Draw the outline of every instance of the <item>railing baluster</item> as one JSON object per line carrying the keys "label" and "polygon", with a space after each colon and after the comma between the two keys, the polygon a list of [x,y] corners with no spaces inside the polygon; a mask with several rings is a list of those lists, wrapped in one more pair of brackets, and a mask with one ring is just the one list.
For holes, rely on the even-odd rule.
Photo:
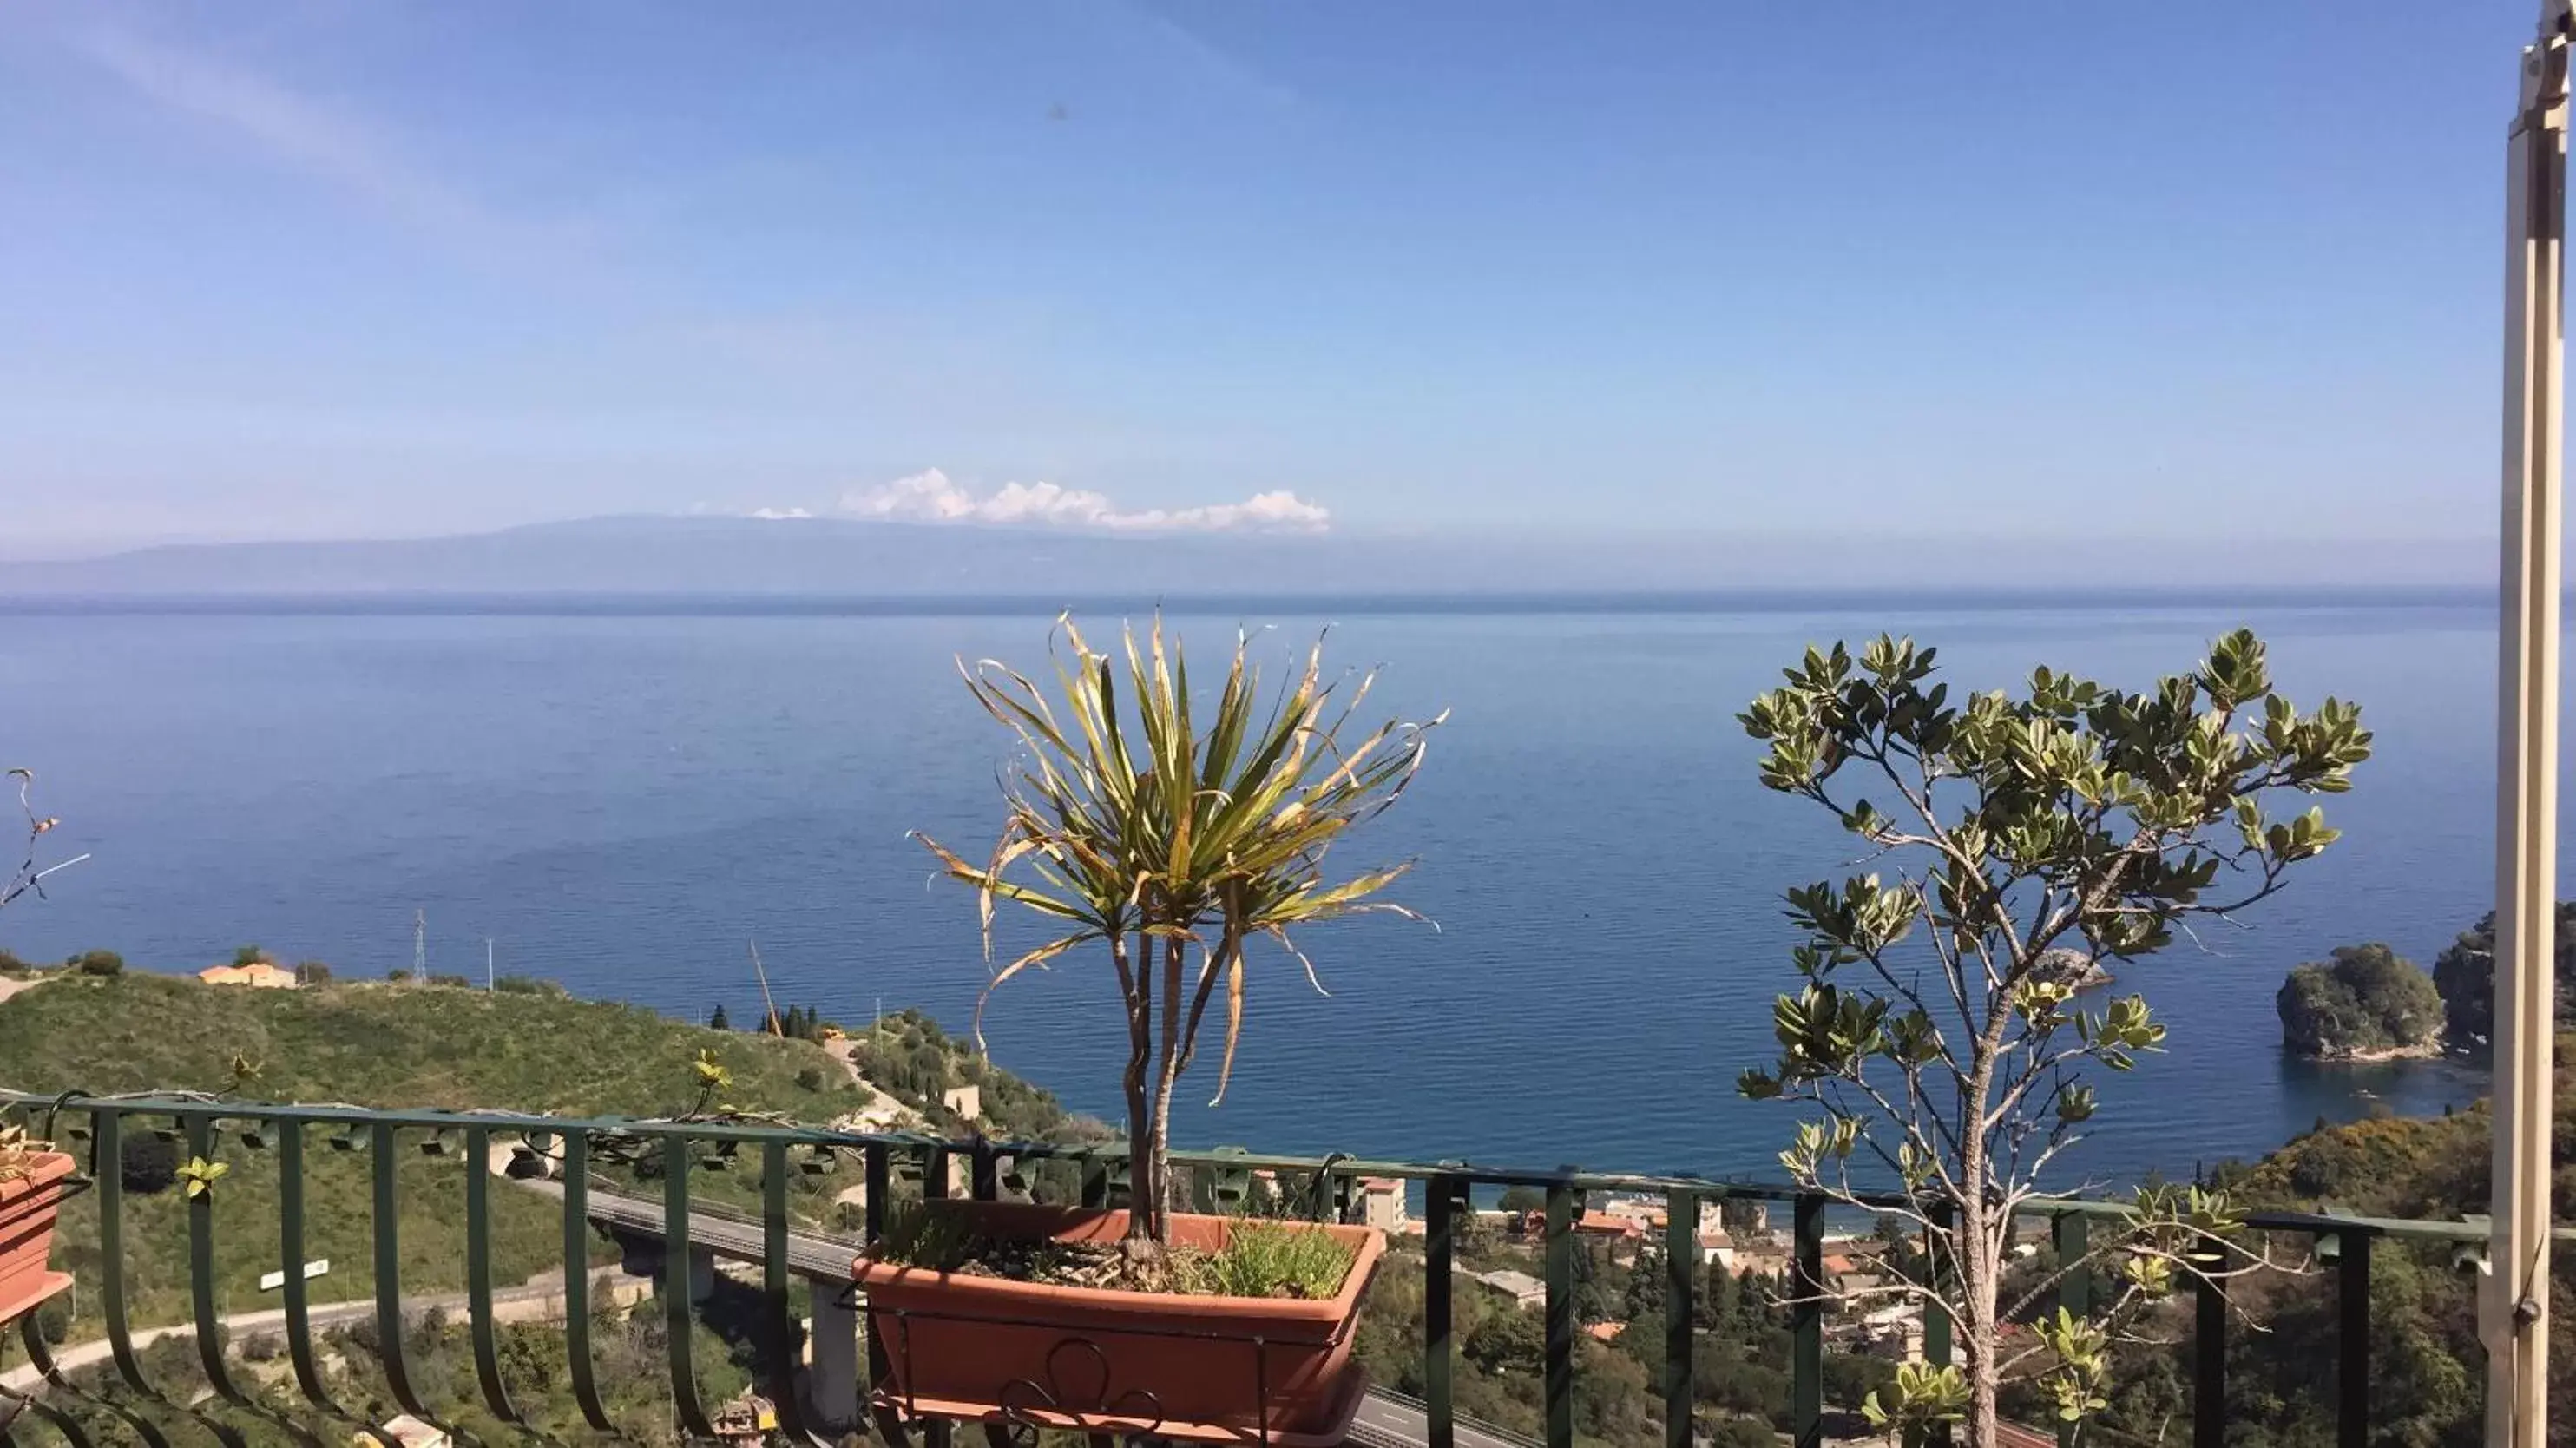
{"label": "railing baluster", "polygon": [[323,1382],[313,1346],[309,1307],[309,1287],[302,1270],[305,1259],[305,1123],[299,1120],[281,1122],[278,1134],[280,1223],[280,1263],[285,1276],[281,1287],[289,1355],[298,1387],[308,1401],[337,1412]]}
{"label": "railing baluster", "polygon": [[1544,1352],[1544,1423],[1547,1448],[1573,1448],[1573,1361],[1575,1325],[1574,1278],[1574,1218],[1579,1200],[1572,1183],[1560,1179],[1547,1187],[1544,1251],[1545,1291]]}
{"label": "railing baluster", "polygon": [[469,1325],[477,1376],[486,1404],[503,1422],[519,1422],[499,1369],[493,1296],[489,1209],[490,1128],[471,1124],[465,1130],[466,1181],[465,1198]]}
{"label": "railing baluster", "polygon": [[[2088,1218],[2080,1212],[2054,1212],[2050,1219],[2052,1245],[2061,1275],[2055,1292],[2058,1307],[2080,1318],[2088,1316],[2091,1308],[2090,1265],[2075,1267],[2088,1253]],[[2064,1448],[2072,1448],[2080,1441],[2085,1422],[2060,1420],[2056,1427],[2057,1442]]]}
{"label": "railing baluster", "polygon": [[797,1391],[796,1329],[790,1300],[791,1284],[789,1197],[790,1169],[786,1143],[772,1139],[762,1146],[763,1307],[762,1328],[770,1374],[766,1387],[778,1413],[782,1432],[793,1442],[808,1439]]}
{"label": "railing baluster", "polygon": [[1462,1182],[1444,1174],[1426,1182],[1425,1215],[1424,1360],[1426,1448],[1455,1448],[1453,1390],[1452,1293],[1455,1275],[1453,1225]]}
{"label": "railing baluster", "polygon": [[[922,1187],[925,1200],[944,1200],[950,1197],[950,1152],[944,1144],[932,1143],[921,1148]],[[933,1419],[919,1424],[925,1448],[951,1448],[953,1440],[952,1426],[945,1420]]]}
{"label": "railing baluster", "polygon": [[970,1145],[970,1190],[972,1198],[979,1201],[995,1201],[998,1196],[998,1173],[995,1153],[990,1144],[979,1139]]}
{"label": "railing baluster", "polygon": [[430,1416],[410,1384],[403,1344],[404,1322],[400,1285],[398,1142],[396,1126],[380,1119],[370,1126],[370,1148],[373,1183],[373,1235],[378,1352],[392,1397],[406,1411],[425,1420]]}
{"label": "railing baluster", "polygon": [[661,1138],[664,1193],[663,1236],[665,1247],[663,1290],[670,1374],[676,1414],[685,1431],[701,1437],[714,1436],[695,1383],[692,1300],[693,1280],[689,1178],[693,1155],[687,1137],[672,1133]]}
{"label": "railing baluster", "polygon": [[[210,1186],[188,1200],[189,1274],[198,1356],[210,1387],[226,1402],[238,1404],[248,1401],[232,1380],[224,1362],[220,1307],[216,1299],[213,1232],[214,1191]],[[206,1113],[191,1113],[185,1117],[185,1137],[190,1157],[211,1162],[216,1158],[212,1116]],[[300,1272],[300,1262],[288,1264],[290,1272]]]}
{"label": "railing baluster", "polygon": [[1665,1442],[1668,1448],[1692,1448],[1695,1292],[1697,1277],[1697,1194],[1685,1189],[1671,1189],[1666,1193],[1665,1270]]}
{"label": "railing baluster", "polygon": [[[872,1142],[863,1147],[864,1200],[863,1205],[863,1229],[865,1243],[871,1247],[882,1237],[890,1188],[889,1152],[885,1144]],[[886,1348],[863,1315],[861,1329],[865,1338],[867,1371],[867,1392],[871,1396],[884,1386],[890,1372],[890,1363]]]}
{"label": "railing baluster", "polygon": [[[126,1300],[126,1264],[123,1243],[122,1110],[89,1104],[93,1155],[92,1174],[98,1199],[103,1278],[102,1305],[111,1352],[119,1377],[138,1394],[156,1402],[159,1397],[143,1378],[133,1349]],[[168,1440],[151,1418],[122,1406],[109,1396],[89,1398],[129,1425],[149,1448],[169,1448]],[[30,1317],[24,1335],[31,1362],[50,1384],[68,1386]]]}
{"label": "railing baluster", "polygon": [[2226,1301],[2222,1285],[2207,1276],[2195,1276],[2196,1304],[2194,1346],[2193,1448],[2224,1448],[2226,1421],[2225,1385]]}
{"label": "railing baluster", "polygon": [[2367,1448],[2370,1438],[2370,1296],[2372,1233],[2356,1229],[2337,1232],[2339,1251],[2338,1269],[2339,1347],[2337,1433],[2338,1448]]}
{"label": "railing baluster", "polygon": [[91,1113],[99,1166],[96,1177],[104,1276],[102,1287],[103,1306],[111,1354],[121,1378],[135,1391],[151,1398],[158,1395],[141,1374],[132,1341],[127,1304],[126,1260],[123,1239],[122,1110],[97,1106]]}
{"label": "railing baluster", "polygon": [[1794,1247],[1792,1342],[1792,1435],[1797,1448],[1814,1448],[1822,1442],[1822,1224],[1825,1198],[1808,1192],[1795,1198],[1793,1225]]}
{"label": "railing baluster", "polygon": [[563,1246],[566,1340],[570,1384],[585,1419],[593,1428],[608,1432],[613,1427],[598,1394],[590,1334],[592,1305],[589,1260],[591,1229],[588,1219],[589,1135],[585,1129],[565,1129],[560,1136],[560,1180],[563,1191]]}
{"label": "railing baluster", "polygon": [[1089,1208],[1105,1208],[1110,1202],[1110,1165],[1104,1160],[1093,1158],[1081,1163],[1080,1205]]}

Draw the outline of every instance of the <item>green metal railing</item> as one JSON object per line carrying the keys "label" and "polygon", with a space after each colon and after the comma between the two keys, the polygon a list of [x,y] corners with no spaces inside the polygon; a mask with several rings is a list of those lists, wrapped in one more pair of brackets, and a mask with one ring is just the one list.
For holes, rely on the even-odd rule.
{"label": "green metal railing", "polygon": [[[972,1195],[990,1200],[1003,1190],[1002,1163],[1068,1162],[1079,1166],[1081,1202],[1111,1204],[1123,1186],[1124,1147],[964,1141],[727,1121],[663,1121],[248,1103],[194,1096],[38,1098],[0,1094],[0,1108],[36,1116],[41,1130],[85,1152],[98,1223],[100,1281],[84,1285],[99,1305],[115,1378],[136,1400],[201,1422],[230,1448],[243,1448],[242,1434],[220,1414],[176,1402],[150,1381],[135,1345],[121,1148],[131,1132],[176,1130],[193,1156],[213,1159],[221,1139],[274,1149],[285,1342],[296,1390],[317,1410],[357,1433],[382,1433],[335,1402],[319,1365],[305,1261],[307,1133],[322,1129],[334,1146],[370,1155],[373,1323],[388,1392],[403,1410],[434,1424],[438,1415],[416,1390],[405,1365],[399,1164],[406,1146],[463,1142],[467,1328],[482,1402],[502,1422],[522,1421],[501,1373],[493,1275],[490,1150],[512,1141],[559,1164],[567,1383],[585,1419],[607,1429],[590,1340],[593,1220],[660,1237],[673,1417],[694,1435],[713,1431],[697,1391],[691,1324],[692,1241],[758,1265],[768,1395],[789,1437],[808,1442],[863,1422],[864,1389],[817,1420],[797,1391],[791,1292],[796,1277],[847,1293],[848,1259],[881,1234],[891,1182],[916,1170],[925,1195],[947,1195],[951,1154],[966,1156]],[[1306,1209],[1319,1218],[1347,1209],[1353,1182],[1367,1176],[1419,1183],[1424,1201],[1423,1448],[1456,1448],[1454,1286],[1459,1223],[1475,1192],[1523,1186],[1543,1191],[1544,1371],[1541,1412],[1544,1448],[1573,1448],[1578,1218],[1587,1192],[1659,1195],[1665,1210],[1664,1437],[1669,1448],[1691,1448],[1698,1219],[1703,1205],[1732,1199],[1786,1204],[1792,1223],[1787,1299],[1793,1304],[1791,1432],[1801,1448],[1823,1442],[1823,1249],[1828,1199],[1786,1187],[1685,1177],[1223,1153],[1173,1152],[1176,1165],[1213,1176],[1265,1171],[1299,1183]],[[2372,1419],[2368,1310],[2373,1241],[2386,1238],[2476,1246],[2486,1239],[2483,1225],[2261,1212],[2243,1219],[2248,1230],[2304,1237],[2326,1249],[2339,1302],[2337,1415],[2339,1448],[2363,1448]],[[189,1285],[197,1353],[216,1404],[273,1421],[297,1441],[319,1445],[312,1433],[240,1389],[223,1357],[215,1263],[222,1191],[187,1202]],[[47,1422],[78,1448],[93,1442],[68,1405],[85,1402],[126,1425],[147,1448],[170,1448],[155,1414],[76,1386],[28,1316],[19,1335],[47,1390],[0,1397],[0,1448],[19,1414]],[[856,1155],[866,1188],[862,1237],[850,1241],[795,1224],[788,1190],[800,1153],[807,1162]],[[2219,1448],[2227,1415],[2225,1287],[2198,1282],[2192,1444]],[[757,1212],[701,1207],[691,1187],[704,1158],[756,1155],[762,1183]],[[640,1147],[660,1160],[660,1214],[636,1218],[638,1197],[602,1194],[592,1176],[602,1154],[632,1160]],[[2082,1254],[2091,1221],[2127,1214],[2115,1203],[2052,1199],[2031,1209],[2048,1222],[2062,1261]],[[1947,1362],[1953,1344],[1941,1313],[1925,1313],[1925,1356]],[[882,1345],[866,1343],[867,1380],[882,1381],[887,1367]],[[2082,1274],[2069,1275],[2061,1299],[2081,1309]],[[945,1448],[945,1425],[931,1425],[931,1443]]]}

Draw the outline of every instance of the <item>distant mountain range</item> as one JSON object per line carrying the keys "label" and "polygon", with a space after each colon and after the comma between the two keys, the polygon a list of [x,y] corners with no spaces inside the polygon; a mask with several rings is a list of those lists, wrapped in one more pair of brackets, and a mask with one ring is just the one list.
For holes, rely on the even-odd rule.
{"label": "distant mountain range", "polygon": [[2459,541],[2397,543],[2069,544],[1647,534],[1616,538],[1537,534],[1441,536],[1115,533],[819,519],[613,516],[427,539],[167,545],[89,559],[0,562],[0,597],[203,598],[441,595],[646,595],[1024,599],[1602,594],[1749,590],[2166,588],[2227,589],[2476,585],[2493,578],[2493,544]]}

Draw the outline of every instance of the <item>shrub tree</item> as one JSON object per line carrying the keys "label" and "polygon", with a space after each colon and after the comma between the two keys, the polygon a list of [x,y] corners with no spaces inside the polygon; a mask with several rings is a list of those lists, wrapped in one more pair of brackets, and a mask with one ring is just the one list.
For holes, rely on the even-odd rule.
{"label": "shrub tree", "polygon": [[176,1142],[148,1132],[123,1136],[120,1145],[120,1178],[125,1191],[149,1195],[165,1191],[176,1182],[181,1155]]}
{"label": "shrub tree", "polygon": [[1812,649],[1739,718],[1768,749],[1758,768],[1765,787],[1817,803],[1880,860],[1882,872],[1789,890],[1800,989],[1774,1005],[1778,1065],[1742,1076],[1747,1097],[1792,1099],[1816,1107],[1780,1160],[1799,1185],[1854,1203],[1853,1157],[1877,1180],[1901,1182],[1916,1204],[1901,1211],[1948,1265],[1932,1286],[1900,1280],[1868,1291],[1949,1315],[1961,1364],[1907,1375],[1869,1400],[1871,1418],[1910,1436],[1963,1417],[1976,1448],[1997,1442],[1997,1393],[2007,1370],[2037,1369],[2062,1419],[2082,1420],[2103,1406],[2110,1334],[2189,1273],[2217,1273],[2233,1241],[2224,1203],[2194,1189],[2142,1188],[2136,1218],[2067,1271],[2117,1261],[2125,1288],[2088,1319],[2061,1312],[2007,1342],[2004,1325],[2038,1309],[2053,1280],[2012,1302],[2002,1296],[2015,1216],[2096,1109],[2085,1067],[2126,1071],[2166,1038],[2140,995],[2076,1010],[2073,987],[2041,963],[2052,948],[2079,947],[2090,962],[2155,953],[2187,917],[2236,911],[2281,889],[2287,872],[2337,838],[2317,809],[2275,820],[2265,807],[2274,792],[2340,793],[2370,749],[2357,707],[2330,699],[2305,716],[2273,690],[2260,641],[2244,630],[2218,640],[2198,669],[2132,695],[2040,667],[2019,696],[1999,690],[1952,702],[1929,649],[1883,635],[1860,651]]}

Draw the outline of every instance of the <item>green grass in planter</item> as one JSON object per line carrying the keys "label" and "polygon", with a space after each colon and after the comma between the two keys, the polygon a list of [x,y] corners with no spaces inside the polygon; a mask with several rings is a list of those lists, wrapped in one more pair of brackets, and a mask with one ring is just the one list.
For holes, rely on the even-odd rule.
{"label": "green grass in planter", "polygon": [[1233,1221],[1225,1249],[1202,1257],[1211,1285],[1203,1290],[1220,1295],[1328,1299],[1338,1293],[1357,1256],[1354,1250],[1330,1234],[1317,1228],[1246,1216]]}
{"label": "green grass in planter", "polygon": [[1180,1294],[1321,1300],[1337,1294],[1356,1259],[1356,1251],[1328,1233],[1310,1226],[1252,1217],[1232,1218],[1226,1247],[1213,1252],[1189,1246],[1171,1247],[1159,1262],[1129,1263],[1119,1243],[1071,1244],[1051,1241],[992,1238],[976,1232],[967,1215],[914,1200],[889,1213],[876,1253],[879,1260],[899,1265],[1041,1283]]}

